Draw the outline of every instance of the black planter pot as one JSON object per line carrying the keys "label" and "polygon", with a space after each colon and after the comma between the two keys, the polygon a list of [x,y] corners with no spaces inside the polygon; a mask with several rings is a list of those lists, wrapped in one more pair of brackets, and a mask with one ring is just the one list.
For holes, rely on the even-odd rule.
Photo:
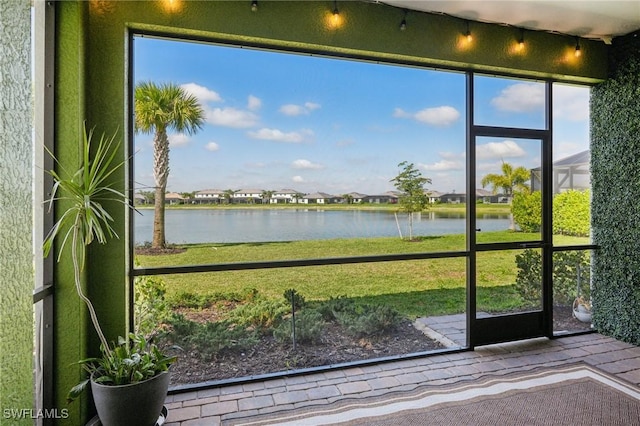
{"label": "black planter pot", "polygon": [[167,393],[170,380],[170,372],[164,372],[145,381],[127,385],[111,386],[99,384],[91,380],[91,387],[96,408],[102,426],[122,426],[127,425],[154,426],[160,416]]}

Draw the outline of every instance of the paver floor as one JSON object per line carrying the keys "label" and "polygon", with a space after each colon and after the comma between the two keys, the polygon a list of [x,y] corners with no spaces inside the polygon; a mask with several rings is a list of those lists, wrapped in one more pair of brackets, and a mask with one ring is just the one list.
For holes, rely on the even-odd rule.
{"label": "paver floor", "polygon": [[438,385],[473,380],[486,375],[501,375],[516,371],[524,371],[543,366],[556,366],[582,362],[601,369],[636,385],[640,385],[640,348],[595,333],[552,339],[542,338],[481,347],[473,351],[445,353],[430,356],[288,377],[281,377],[268,380],[186,392],[169,395],[165,403],[170,412],[165,426],[219,425],[235,419],[312,405],[329,404],[337,400],[348,398],[360,399],[393,392],[414,390],[417,386]]}

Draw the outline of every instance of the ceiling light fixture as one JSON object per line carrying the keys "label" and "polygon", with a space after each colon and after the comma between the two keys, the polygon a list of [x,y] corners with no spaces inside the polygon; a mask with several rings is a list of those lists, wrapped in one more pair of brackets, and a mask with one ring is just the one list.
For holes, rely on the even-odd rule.
{"label": "ceiling light fixture", "polygon": [[256,0],[252,0],[251,5],[251,11],[253,12],[257,12],[258,8],[258,1]]}
{"label": "ceiling light fixture", "polygon": [[525,49],[524,48],[525,43],[524,40],[524,29],[521,29],[521,33],[520,37],[518,41],[518,46],[519,50]]}
{"label": "ceiling light fixture", "polygon": [[580,57],[581,55],[581,49],[578,36],[577,38],[576,36],[576,40],[575,55],[576,57]]}
{"label": "ceiling light fixture", "polygon": [[406,30],[407,26],[406,18],[408,11],[409,10],[405,9],[403,18],[399,27],[401,31],[402,31]]}
{"label": "ceiling light fixture", "polygon": [[337,5],[337,0],[334,0],[334,7],[333,14],[334,20],[338,20],[339,18],[339,11]]}
{"label": "ceiling light fixture", "polygon": [[466,28],[466,33],[464,34],[467,40],[467,42],[472,42],[473,40],[472,33],[471,35],[470,29],[470,25],[469,21],[466,21],[466,25],[467,29]]}

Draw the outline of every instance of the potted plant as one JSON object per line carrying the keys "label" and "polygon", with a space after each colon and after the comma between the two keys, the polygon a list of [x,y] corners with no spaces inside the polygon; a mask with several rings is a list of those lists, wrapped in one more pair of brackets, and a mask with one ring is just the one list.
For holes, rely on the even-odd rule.
{"label": "potted plant", "polygon": [[59,213],[59,218],[45,239],[43,246],[44,255],[48,256],[56,239],[60,238],[58,261],[65,247],[70,245],[75,287],[79,297],[86,305],[94,328],[101,342],[101,357],[78,361],[90,375],[68,393],[68,400],[72,401],[91,383],[94,401],[101,423],[106,426],[132,424],[153,426],[160,416],[169,384],[169,366],[175,361],[175,357],[167,357],[143,336],[131,334],[126,338],[119,337],[117,344],[109,345],[100,325],[93,305],[82,289],[81,272],[85,266],[87,247],[94,241],[105,245],[108,237],[118,237],[112,226],[113,218],[103,206],[104,201],[123,203],[127,208],[131,206],[124,194],[112,186],[113,175],[125,162],[116,160],[119,143],[115,143],[115,133],[111,138],[102,135],[96,146],[92,144],[93,130],[87,132],[86,127],[83,132],[82,157],[78,168],[70,172],[61,167],[61,172],[49,171],[54,183],[48,202],[50,209],[55,201],[64,201],[65,208]]}

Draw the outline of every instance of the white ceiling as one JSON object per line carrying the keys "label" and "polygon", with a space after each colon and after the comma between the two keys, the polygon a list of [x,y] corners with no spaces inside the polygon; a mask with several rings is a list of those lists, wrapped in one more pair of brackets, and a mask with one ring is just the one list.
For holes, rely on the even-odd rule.
{"label": "white ceiling", "polygon": [[640,0],[629,1],[605,0],[580,1],[574,0],[555,1],[543,0],[525,0],[499,1],[473,0],[461,1],[451,0],[447,1],[427,0],[387,0],[383,2],[393,6],[419,11],[441,13],[465,19],[490,23],[507,24],[528,29],[550,31],[588,38],[597,38],[609,43],[612,37],[628,34],[640,28]]}

